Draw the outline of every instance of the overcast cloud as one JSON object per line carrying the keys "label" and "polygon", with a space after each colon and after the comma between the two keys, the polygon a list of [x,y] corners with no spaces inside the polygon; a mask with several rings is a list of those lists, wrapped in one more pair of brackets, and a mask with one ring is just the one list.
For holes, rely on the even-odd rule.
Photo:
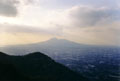
{"label": "overcast cloud", "polygon": [[0,0],[0,15],[9,17],[13,17],[17,15],[18,13],[16,5],[16,4],[20,3],[16,0]]}
{"label": "overcast cloud", "polygon": [[115,21],[116,21],[120,20],[120,14],[119,16],[120,12],[120,9],[110,9],[106,7],[94,8],[96,7],[86,6],[77,6],[73,7],[73,8],[69,10],[69,16],[71,19],[71,21],[74,26],[81,27],[91,27],[97,25],[105,24],[109,24]]}
{"label": "overcast cloud", "polygon": [[[62,28],[57,27],[59,28],[52,28],[49,30],[48,28],[48,30],[38,27],[34,27],[25,25],[21,25],[9,24],[0,24],[0,33],[10,33],[14,34],[19,33],[26,33],[30,34],[28,33],[32,34],[30,33],[35,34],[42,34],[40,33],[45,34],[55,35],[58,36],[62,34]],[[59,30],[59,31],[58,32],[58,30]],[[57,31],[57,32],[56,33],[56,31]]]}

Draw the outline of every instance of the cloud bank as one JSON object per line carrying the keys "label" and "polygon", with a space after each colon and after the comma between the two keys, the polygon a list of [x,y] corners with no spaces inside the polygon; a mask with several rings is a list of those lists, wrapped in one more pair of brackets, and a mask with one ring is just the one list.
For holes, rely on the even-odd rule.
{"label": "cloud bank", "polygon": [[15,17],[17,14],[18,13],[16,5],[17,4],[20,2],[16,0],[0,0],[0,15],[10,17]]}
{"label": "cloud bank", "polygon": [[115,21],[119,19],[120,21],[120,17],[119,13],[120,15],[120,10],[118,9],[110,9],[106,7],[94,8],[96,7],[86,6],[76,6],[74,7],[69,10],[69,16],[71,19],[71,21],[74,26],[81,27],[89,27],[97,25],[106,24],[108,24]]}

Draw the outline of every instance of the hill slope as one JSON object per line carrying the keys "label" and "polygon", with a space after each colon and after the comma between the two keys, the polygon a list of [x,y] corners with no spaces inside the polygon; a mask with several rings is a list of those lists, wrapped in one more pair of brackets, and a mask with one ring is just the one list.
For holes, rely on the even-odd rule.
{"label": "hill slope", "polygon": [[1,77],[0,75],[0,80],[31,80],[48,81],[88,81],[85,78],[72,71],[66,67],[58,63],[57,63],[49,57],[39,52],[37,52],[25,55],[26,56],[10,56],[0,52],[0,73]]}

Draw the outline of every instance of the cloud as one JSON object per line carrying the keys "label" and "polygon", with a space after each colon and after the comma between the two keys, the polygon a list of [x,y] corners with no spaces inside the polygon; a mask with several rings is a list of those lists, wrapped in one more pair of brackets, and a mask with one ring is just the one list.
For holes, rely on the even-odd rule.
{"label": "cloud", "polygon": [[[120,21],[120,10],[116,8],[102,7],[95,7],[97,8],[90,6],[74,6],[76,7],[72,7],[72,8],[65,11],[65,16],[63,17],[68,17],[65,19],[67,19],[65,23],[64,21],[64,26],[63,24],[65,38],[76,41],[83,43],[91,44],[110,45],[120,45],[120,23],[119,25]],[[61,24],[62,20],[61,22],[58,24]],[[73,38],[74,36],[74,40]],[[69,24],[66,24],[67,23]]]}
{"label": "cloud", "polygon": [[13,25],[9,24],[0,24],[0,32],[2,33],[6,33],[4,32],[13,34],[18,33],[22,33],[35,34],[47,34],[54,35],[58,36],[62,34],[62,28],[57,28],[45,29],[42,27],[36,27],[24,25],[15,25],[11,24]]}
{"label": "cloud", "polygon": [[109,8],[111,9],[105,7],[95,8],[96,7],[86,6],[76,6],[74,7],[69,10],[68,9],[68,14],[71,19],[71,21],[74,26],[81,27],[91,27],[97,25],[104,24],[108,24],[115,21],[119,19],[120,21],[120,17],[119,13],[120,15],[120,10],[118,9],[113,9]]}
{"label": "cloud", "polygon": [[101,25],[92,27],[78,28],[76,27],[75,29],[75,27],[70,29],[66,29],[64,33],[66,39],[68,39],[76,41],[80,43],[92,44],[105,45],[115,45],[120,46],[120,24],[119,24],[120,22],[116,22],[109,24],[105,25]]}
{"label": "cloud", "polygon": [[0,0],[0,15],[3,16],[11,17],[15,17],[18,13],[16,5],[17,4],[20,2],[17,0]]}

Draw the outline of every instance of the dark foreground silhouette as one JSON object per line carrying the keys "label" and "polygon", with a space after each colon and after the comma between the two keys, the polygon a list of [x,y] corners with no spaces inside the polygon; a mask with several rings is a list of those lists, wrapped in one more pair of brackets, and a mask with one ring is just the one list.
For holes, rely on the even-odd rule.
{"label": "dark foreground silhouette", "polygon": [[72,71],[66,67],[61,64],[58,63],[53,60],[49,57],[39,52],[37,52],[25,55],[26,56],[10,56],[4,53],[0,52],[0,80],[20,80],[24,81],[25,80],[44,81],[89,81],[86,78]]}

